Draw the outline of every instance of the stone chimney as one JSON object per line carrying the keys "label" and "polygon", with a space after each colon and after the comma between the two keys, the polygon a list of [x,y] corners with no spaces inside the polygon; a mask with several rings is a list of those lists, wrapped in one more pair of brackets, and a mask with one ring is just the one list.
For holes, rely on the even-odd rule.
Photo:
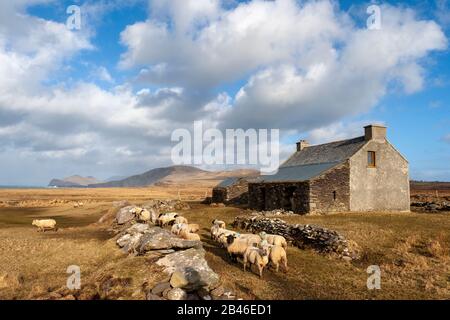
{"label": "stone chimney", "polygon": [[306,140],[302,140],[298,142],[297,143],[297,151],[301,151],[305,148],[309,146],[309,144]]}
{"label": "stone chimney", "polygon": [[368,141],[373,140],[383,142],[385,141],[387,132],[387,128],[385,126],[377,125],[369,125],[365,127],[364,126],[365,132],[365,140]]}

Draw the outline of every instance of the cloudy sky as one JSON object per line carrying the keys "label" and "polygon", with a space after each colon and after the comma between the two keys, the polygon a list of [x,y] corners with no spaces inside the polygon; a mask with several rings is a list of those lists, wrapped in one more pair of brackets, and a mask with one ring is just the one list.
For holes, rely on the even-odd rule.
{"label": "cloudy sky", "polygon": [[[307,1],[285,0],[268,1],[200,0],[75,0],[69,1],[35,0],[0,1],[0,185],[46,185],[51,178],[80,174],[105,179],[111,176],[138,173],[156,167],[170,165],[171,133],[178,128],[191,128],[195,120],[203,120],[206,126],[221,128],[277,128],[281,130],[283,156],[294,150],[294,141],[304,138],[316,143],[362,135],[362,127],[370,122],[383,123],[389,127],[389,139],[410,161],[412,179],[450,180],[450,63],[448,45],[450,30],[450,1],[377,2],[381,9],[381,30],[369,30],[366,26],[368,1]],[[81,7],[81,30],[69,30],[66,25],[68,7],[74,4]]]}

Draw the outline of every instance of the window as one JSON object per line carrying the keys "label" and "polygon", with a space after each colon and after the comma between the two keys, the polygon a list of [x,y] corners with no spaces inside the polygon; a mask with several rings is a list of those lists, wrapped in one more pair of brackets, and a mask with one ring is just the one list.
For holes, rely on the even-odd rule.
{"label": "window", "polygon": [[333,191],[333,200],[336,201],[337,199],[337,191]]}
{"label": "window", "polygon": [[368,167],[372,167],[372,168],[376,167],[376,153],[373,151],[369,151],[368,154]]}

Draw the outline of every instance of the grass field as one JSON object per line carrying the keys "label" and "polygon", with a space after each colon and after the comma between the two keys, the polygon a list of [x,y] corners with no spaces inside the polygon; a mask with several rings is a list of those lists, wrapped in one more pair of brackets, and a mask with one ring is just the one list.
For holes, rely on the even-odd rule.
{"label": "grass field", "polygon": [[[262,280],[253,273],[242,271],[242,265],[230,262],[223,248],[218,248],[209,238],[209,227],[212,219],[219,218],[230,224],[236,215],[247,214],[244,210],[232,207],[214,208],[197,202],[191,202],[192,208],[183,213],[191,222],[200,224],[202,228],[200,232],[206,250],[208,263],[220,276],[226,286],[235,290],[240,298],[249,299],[448,299],[450,295],[450,214],[384,213],[354,213],[323,216],[295,216],[284,218],[291,223],[315,224],[336,230],[359,244],[363,251],[362,259],[351,263],[292,247],[288,248],[289,271],[276,273],[272,270],[266,270]],[[127,257],[118,249],[105,228],[94,223],[111,208],[112,201],[128,199],[138,204],[152,198],[177,198],[179,189],[155,188],[138,189],[0,190],[0,201],[17,201],[16,205],[0,207],[0,299],[19,299],[36,298],[64,286],[68,276],[65,271],[69,265],[80,265],[82,272],[82,285],[87,286],[97,284],[112,276],[127,280],[123,290],[107,297],[133,299],[143,299],[142,283],[153,284],[163,277],[151,257]],[[57,233],[37,233],[30,223],[35,218],[55,218],[62,229]],[[366,268],[371,265],[379,265],[381,269],[381,290],[369,291],[366,286],[367,277]],[[181,188],[181,197],[185,199],[201,199],[207,189],[196,189],[193,193]],[[82,201],[86,203],[83,207],[73,208],[70,201]],[[65,200],[70,202],[49,205],[53,199]],[[40,202],[43,206],[30,206]]]}

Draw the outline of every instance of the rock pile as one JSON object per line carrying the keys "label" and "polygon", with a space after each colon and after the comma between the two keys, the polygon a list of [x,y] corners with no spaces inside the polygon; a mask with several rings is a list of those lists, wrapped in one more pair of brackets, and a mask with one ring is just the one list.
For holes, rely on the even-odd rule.
{"label": "rock pile", "polygon": [[420,211],[433,212],[446,211],[450,211],[450,202],[444,201],[440,202],[425,201],[421,202],[415,202],[411,203],[411,206],[413,210]]}
{"label": "rock pile", "polygon": [[137,221],[140,210],[155,211],[159,209],[172,211],[178,203],[170,203],[159,201],[145,204],[140,208],[132,206],[126,206],[117,211],[116,222],[122,229],[117,238],[116,243],[124,252],[135,255],[150,255],[157,259],[156,264],[164,268],[163,272],[168,275],[167,281],[159,283],[145,293],[148,300],[203,300],[219,299],[228,300],[236,298],[232,291],[221,287],[219,276],[209,267],[205,257],[205,253],[201,241],[193,241],[182,239],[165,229],[155,226],[152,219],[143,224]]}
{"label": "rock pile", "polygon": [[147,209],[154,209],[161,213],[183,210],[189,210],[190,208],[189,204],[185,202],[177,200],[150,200],[142,205],[142,208]]}
{"label": "rock pile", "polygon": [[142,255],[150,251],[157,250],[164,250],[164,252],[173,252],[176,250],[194,248],[201,248],[202,246],[201,241],[191,241],[182,239],[176,236],[167,230],[155,226],[151,226],[148,224],[141,224],[137,223],[124,231],[119,237],[116,242],[119,247],[123,249],[123,251],[137,255]]}
{"label": "rock pile", "polygon": [[312,225],[301,225],[297,224],[293,225],[277,218],[270,218],[257,216],[251,217],[236,217],[233,223],[233,227],[251,231],[253,233],[258,233],[262,231],[271,234],[280,235],[284,237],[294,245],[302,249],[309,248],[321,253],[331,254],[335,254],[346,260],[359,259],[359,251],[356,244],[347,240],[341,235],[335,231]]}
{"label": "rock pile", "polygon": [[228,300],[236,298],[232,291],[228,290],[221,286],[219,277],[208,265],[205,259],[205,252],[203,248],[192,248],[187,250],[175,252],[167,255],[163,258],[159,259],[156,263],[164,268],[164,272],[169,275],[166,281],[156,284],[147,294],[147,299],[152,300],[159,300],[163,299],[172,300]]}
{"label": "rock pile", "polygon": [[254,211],[250,213],[250,215],[255,216],[264,216],[268,217],[273,216],[290,216],[295,214],[293,213],[295,212],[282,209],[276,209],[278,210],[266,211]]}

